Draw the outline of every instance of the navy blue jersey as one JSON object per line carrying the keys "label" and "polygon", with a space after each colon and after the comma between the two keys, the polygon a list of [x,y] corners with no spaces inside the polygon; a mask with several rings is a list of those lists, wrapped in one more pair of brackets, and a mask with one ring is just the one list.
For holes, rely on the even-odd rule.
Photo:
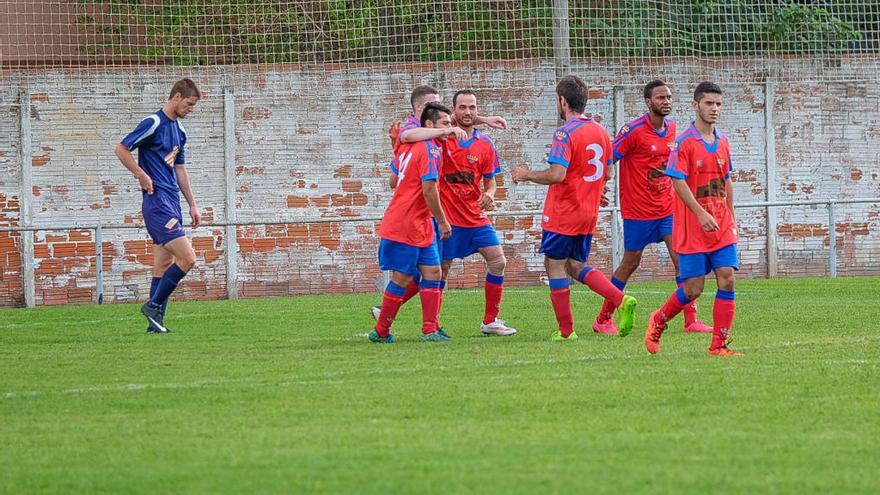
{"label": "navy blue jersey", "polygon": [[185,164],[185,155],[186,133],[179,121],[171,119],[160,110],[141,121],[135,129],[120,142],[130,151],[138,148],[138,161],[140,168],[144,170],[152,180],[154,188],[177,194],[179,189],[174,165]]}

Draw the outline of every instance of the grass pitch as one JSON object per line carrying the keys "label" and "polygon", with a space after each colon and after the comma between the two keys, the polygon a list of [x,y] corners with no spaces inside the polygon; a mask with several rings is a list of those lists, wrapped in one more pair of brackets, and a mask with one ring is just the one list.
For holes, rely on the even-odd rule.
{"label": "grass pitch", "polygon": [[[478,332],[483,302],[481,291],[452,291],[446,295],[442,323],[455,340],[446,344],[418,343],[419,303],[411,302],[395,323],[396,345],[373,345],[364,337],[373,325],[367,308],[378,300],[378,294],[188,303],[172,302],[167,319],[172,335],[147,335],[136,305],[0,310],[0,493],[25,493],[658,493],[877,493],[880,489],[880,350],[880,278],[738,281],[733,348],[746,354],[742,359],[708,357],[709,335],[682,334],[680,316],[665,334],[660,355],[648,356],[642,342],[646,317],[672,292],[672,283],[634,283],[628,291],[639,299],[637,327],[627,339],[595,335],[588,329],[601,301],[583,287],[574,288],[572,296],[579,342],[550,343],[554,322],[546,287],[507,290],[501,315],[521,333],[511,338],[483,337]],[[709,286],[700,304],[700,317],[710,322],[713,288]]]}

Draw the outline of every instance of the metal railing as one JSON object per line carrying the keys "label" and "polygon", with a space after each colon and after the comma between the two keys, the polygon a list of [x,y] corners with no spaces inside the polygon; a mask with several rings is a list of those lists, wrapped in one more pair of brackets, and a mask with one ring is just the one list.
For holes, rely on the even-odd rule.
{"label": "metal railing", "polygon": [[[837,277],[836,220],[836,206],[844,204],[863,204],[880,203],[880,198],[859,198],[855,199],[803,201],[775,201],[735,204],[736,209],[764,208],[769,209],[783,207],[825,206],[828,212],[829,240],[828,272],[831,277]],[[19,227],[0,227],[0,232],[21,232],[88,230],[94,232],[96,276],[96,297],[98,305],[104,301],[103,236],[105,230],[144,229],[142,224],[106,224],[90,225],[76,224],[74,225],[50,225]],[[326,218],[277,221],[240,221],[203,224],[198,228],[280,225],[299,224],[371,222],[381,221],[382,217],[358,217],[356,218]],[[610,206],[599,210],[604,213],[612,213],[611,238],[613,263],[615,268],[622,254],[618,218],[619,206]],[[33,292],[34,276],[34,257],[22,255],[22,261],[26,306],[32,307],[36,304]],[[494,212],[488,214],[493,217],[512,217],[537,216],[542,214],[542,210],[520,210],[516,211]],[[771,248],[775,249],[776,231],[768,231],[768,268]],[[230,291],[230,298],[237,298],[237,291]],[[226,242],[227,248],[237,245],[233,242]],[[227,259],[236,253],[227,251]],[[773,276],[776,270],[768,269],[769,273]],[[30,287],[25,287],[29,281]]]}

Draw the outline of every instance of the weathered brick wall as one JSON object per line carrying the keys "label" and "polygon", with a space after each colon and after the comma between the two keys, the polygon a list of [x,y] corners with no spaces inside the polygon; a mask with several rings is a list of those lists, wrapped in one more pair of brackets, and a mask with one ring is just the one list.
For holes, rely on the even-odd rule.
{"label": "weathered brick wall", "polygon": [[[242,297],[373,290],[381,275],[375,261],[377,221],[392,195],[387,185],[390,146],[385,135],[386,125],[406,114],[406,96],[399,90],[413,79],[407,74],[331,72],[306,75],[290,70],[235,76],[235,178],[233,199],[238,222],[282,221],[283,225],[249,225],[236,228],[239,293]],[[144,116],[158,109],[177,74],[109,76],[68,74],[65,78],[36,76],[26,90],[30,98],[34,225],[139,224],[141,220],[139,187],[113,155],[113,146]],[[771,187],[779,200],[880,196],[877,135],[880,130],[877,88],[864,83],[778,86],[773,97],[777,159],[776,181],[768,181],[765,172],[764,84],[728,86],[722,125],[733,141],[737,202],[761,202]],[[503,87],[514,76],[519,89],[480,92],[484,112],[508,116],[512,130],[492,132],[506,168],[499,180],[499,202],[501,211],[541,209],[546,187],[510,184],[510,167],[522,163],[541,167],[556,120],[553,68],[535,68],[528,72],[482,71],[479,81],[453,69],[423,80],[443,88],[447,101],[455,87]],[[207,93],[194,114],[183,122],[189,134],[188,161],[195,193],[206,222],[226,220],[222,84],[219,77],[207,72],[192,74]],[[95,235],[88,230],[40,231],[34,234],[36,304],[65,304],[95,300]],[[148,290],[153,253],[142,229],[106,229],[103,237],[105,300],[112,301],[143,300]],[[779,208],[779,274],[784,275],[825,274],[828,248],[827,211],[823,208]],[[842,274],[880,273],[879,204],[843,207],[838,214],[839,269]],[[0,89],[0,225],[17,225],[20,180],[18,87]],[[204,226],[190,233],[200,261],[176,297],[211,299],[227,295],[225,229]],[[507,279],[514,284],[537,284],[544,271],[539,253],[540,217],[525,215],[495,220],[510,262]],[[764,209],[740,210],[742,276],[766,276],[766,221]],[[22,305],[20,237],[0,234],[0,306]],[[601,116],[609,131],[614,131],[614,79],[589,67],[574,70],[597,82],[588,110]],[[611,247],[610,215],[603,214],[591,257],[595,265],[610,273]],[[648,249],[639,279],[672,279],[672,268],[664,249]],[[482,284],[483,264],[474,258],[455,264],[451,286],[474,287]],[[689,88],[676,88],[675,118],[682,128],[691,120]],[[625,121],[645,112],[639,87],[624,90]],[[64,92],[64,84],[93,87],[93,95]],[[347,222],[299,224],[308,219],[343,219]],[[360,84],[370,86],[372,97],[358,91]]]}

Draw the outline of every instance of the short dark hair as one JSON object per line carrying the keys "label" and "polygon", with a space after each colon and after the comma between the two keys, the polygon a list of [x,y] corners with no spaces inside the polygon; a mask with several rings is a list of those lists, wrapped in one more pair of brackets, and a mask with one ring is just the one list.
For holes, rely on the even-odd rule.
{"label": "short dark hair", "polygon": [[431,102],[426,104],[422,113],[420,123],[422,127],[425,127],[428,121],[435,122],[439,120],[441,112],[451,116],[451,112],[449,108],[437,102]]}
{"label": "short dark hair", "polygon": [[652,96],[652,93],[655,88],[668,86],[663,80],[655,79],[647,84],[644,89],[644,98],[649,100]]}
{"label": "short dark hair", "polygon": [[469,89],[464,89],[455,93],[452,100],[453,106],[454,108],[457,104],[457,98],[462,95],[470,95],[475,97],[476,99],[476,94],[473,90]]}
{"label": "short dark hair", "polygon": [[722,95],[723,93],[720,87],[716,84],[712,82],[708,81],[700,82],[695,89],[693,99],[698,102],[700,101],[704,94],[709,93]]}
{"label": "short dark hair", "polygon": [[197,99],[201,99],[201,94],[195,83],[190,78],[184,78],[179,80],[173,85],[169,96],[169,100],[179,93],[182,98],[196,97]]}
{"label": "short dark hair", "polygon": [[556,86],[556,93],[565,99],[572,110],[579,113],[583,113],[585,109],[588,96],[588,87],[586,83],[578,77],[573,75],[569,75],[562,78]]}
{"label": "short dark hair", "polygon": [[421,85],[414,88],[411,94],[410,100],[412,108],[415,108],[416,101],[428,95],[439,95],[438,90],[431,86]]}

